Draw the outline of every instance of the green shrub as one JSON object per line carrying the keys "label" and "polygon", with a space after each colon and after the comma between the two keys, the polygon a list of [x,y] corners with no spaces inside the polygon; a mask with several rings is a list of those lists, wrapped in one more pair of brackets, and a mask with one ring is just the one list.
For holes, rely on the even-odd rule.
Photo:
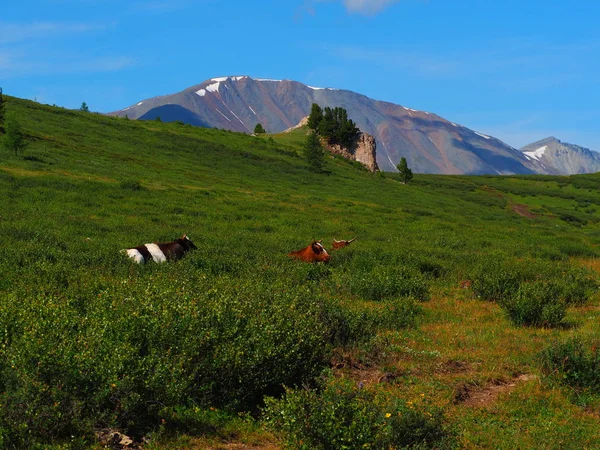
{"label": "green shrub", "polygon": [[120,182],[120,187],[125,190],[140,191],[145,189],[139,180],[129,179],[128,180],[124,180]]}
{"label": "green shrub", "polygon": [[555,342],[542,352],[540,358],[543,370],[549,376],[558,381],[579,391],[583,391],[587,390],[593,394],[600,394],[600,355],[598,351],[600,347],[600,342],[598,339],[592,340],[585,340],[580,337],[576,336],[563,342]]}
{"label": "green shrub", "polygon": [[518,289],[517,292],[502,300],[501,305],[505,310],[509,318],[514,324],[519,325],[547,327],[554,327],[559,325],[566,314],[567,306],[562,294],[561,286],[554,283],[537,281],[521,284]]}
{"label": "green shrub", "polygon": [[398,297],[412,297],[422,301],[427,300],[429,288],[428,284],[422,275],[403,268],[395,269],[389,269],[386,267],[376,267],[370,272],[354,273],[350,275],[346,281],[350,293],[364,299],[376,301]]}
{"label": "green shrub", "polygon": [[383,449],[414,446],[421,448],[437,448],[447,435],[442,424],[442,414],[440,410],[428,407],[422,402],[385,397],[382,392],[359,386],[348,380],[336,380],[330,379],[321,391],[287,389],[284,397],[280,400],[268,398],[263,413],[264,420],[270,428],[283,434],[286,444],[293,448],[317,450],[322,449],[362,449],[366,448]]}
{"label": "green shrub", "polygon": [[475,267],[471,276],[472,285],[472,289],[477,298],[489,301],[500,301],[516,293],[519,287],[520,283],[524,281],[526,276],[514,263],[509,263],[499,258],[495,255],[482,259]]}
{"label": "green shrub", "polygon": [[329,333],[328,341],[333,344],[345,346],[351,344],[364,342],[374,337],[381,330],[395,330],[409,328],[415,326],[418,316],[422,313],[422,309],[416,300],[410,297],[384,300],[378,308],[358,303],[347,304],[328,302],[325,313],[322,318],[325,322]]}
{"label": "green shrub", "polygon": [[231,280],[194,280],[178,274],[177,284],[156,264],[145,269],[154,274],[146,283],[128,282],[101,291],[79,302],[50,292],[23,301],[15,296],[7,297],[0,312],[0,340],[4,345],[0,351],[1,395],[0,424],[11,431],[9,443],[21,447],[67,439],[70,435],[89,436],[94,425],[116,427],[133,436],[140,436],[157,425],[161,408],[195,404],[201,408],[218,407],[235,411],[251,409],[261,402],[265,394],[273,395],[282,391],[282,385],[296,386],[313,379],[327,364],[331,350],[326,338],[331,334],[327,326],[325,301],[311,292],[283,285],[267,284],[259,280],[235,283]]}
{"label": "green shrub", "polygon": [[568,305],[582,305],[586,303],[590,297],[596,293],[598,286],[595,276],[589,269],[574,266],[568,268],[561,273],[557,275],[557,283],[560,285],[562,297]]}

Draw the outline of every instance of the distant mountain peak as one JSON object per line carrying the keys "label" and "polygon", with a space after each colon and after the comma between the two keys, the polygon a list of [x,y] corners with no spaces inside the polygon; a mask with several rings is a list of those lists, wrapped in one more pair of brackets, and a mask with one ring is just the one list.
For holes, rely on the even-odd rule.
{"label": "distant mountain peak", "polygon": [[[261,78],[255,78],[245,75],[239,76],[228,76],[212,78],[198,85],[200,88],[194,92],[199,96],[203,97],[207,95],[207,93],[216,93],[220,92],[221,85],[228,89],[227,82],[233,83],[243,80],[249,80],[253,82],[263,82],[286,83],[284,82],[302,84],[291,80],[285,80]],[[321,90],[337,90],[332,88],[325,88],[306,85],[301,85],[316,91]]]}
{"label": "distant mountain peak", "polygon": [[551,135],[550,137],[540,140],[521,148],[521,150],[526,157],[537,161],[544,166],[549,173],[556,174],[564,174],[591,173],[600,171],[600,154],[580,146],[563,142]]}

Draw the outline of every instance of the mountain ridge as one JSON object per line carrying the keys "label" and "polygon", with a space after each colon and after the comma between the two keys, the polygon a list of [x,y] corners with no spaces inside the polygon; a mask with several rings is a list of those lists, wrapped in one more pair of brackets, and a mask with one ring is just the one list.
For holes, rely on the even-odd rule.
{"label": "mountain ridge", "polygon": [[152,119],[159,117],[168,121],[178,120],[196,125],[227,129],[250,134],[257,123],[261,123],[267,131],[272,133],[281,132],[295,125],[310,112],[311,105],[316,102],[323,107],[343,106],[361,131],[374,136],[377,142],[377,164],[382,170],[395,171],[400,158],[405,157],[410,167],[417,173],[463,174],[522,174],[549,173],[540,162],[496,138],[459,125],[433,113],[370,98],[365,95],[342,89],[313,87],[291,80],[278,80],[248,77],[244,75],[212,78],[174,94],[147,99],[109,115],[126,116],[132,119]]}

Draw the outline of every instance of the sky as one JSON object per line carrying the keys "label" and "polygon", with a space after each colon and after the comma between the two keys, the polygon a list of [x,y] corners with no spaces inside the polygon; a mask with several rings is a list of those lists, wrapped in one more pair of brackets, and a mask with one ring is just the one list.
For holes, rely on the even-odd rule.
{"label": "sky", "polygon": [[106,112],[118,110],[154,96],[174,93],[214,77],[236,75],[297,81],[313,86],[346,89],[374,98],[437,114],[448,120],[498,138],[517,148],[550,136],[600,152],[600,1],[592,0],[357,0],[7,0],[0,10],[0,84],[5,94],[76,109],[85,101],[91,111]]}

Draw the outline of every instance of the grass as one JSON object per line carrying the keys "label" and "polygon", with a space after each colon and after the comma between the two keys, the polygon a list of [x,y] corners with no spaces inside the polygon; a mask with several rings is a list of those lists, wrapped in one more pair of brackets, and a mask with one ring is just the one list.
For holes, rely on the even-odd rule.
{"label": "grass", "polygon": [[[264,397],[282,398],[286,387],[296,406],[281,411],[307,411],[302,399],[330,404],[332,412],[353,408],[352,421],[383,442],[373,426],[385,409],[359,415],[352,389],[368,389],[360,401],[376,396],[380,405],[424,399],[440,415],[441,448],[540,448],[592,448],[600,446],[598,394],[586,391],[582,402],[542,364],[541,355],[557,343],[584,335],[589,343],[598,339],[599,300],[596,290],[600,229],[600,176],[444,176],[416,174],[410,185],[401,185],[393,174],[373,175],[340,158],[327,159],[327,174],[311,174],[301,156],[302,130],[261,137],[176,124],[133,121],[56,108],[8,97],[8,109],[19,120],[30,144],[21,157],[4,151],[0,168],[0,237],[4,251],[0,253],[0,447],[93,447],[96,427],[116,428],[138,440],[146,437],[154,448],[218,448],[232,442],[271,448],[292,442],[281,428],[267,432],[260,418]],[[546,298],[527,286],[556,286],[568,308],[558,327],[513,325],[503,310],[504,299],[518,292],[520,305]],[[118,250],[148,242],[173,240],[186,232],[199,248],[181,261],[162,265],[134,266]],[[332,239],[356,238],[351,246],[333,253],[329,265],[308,265],[291,260],[286,254],[320,238],[329,250]],[[465,400],[496,386],[502,387],[490,402],[474,406]],[[307,417],[326,434],[335,432],[335,419]],[[343,400],[322,394],[343,385]]]}

